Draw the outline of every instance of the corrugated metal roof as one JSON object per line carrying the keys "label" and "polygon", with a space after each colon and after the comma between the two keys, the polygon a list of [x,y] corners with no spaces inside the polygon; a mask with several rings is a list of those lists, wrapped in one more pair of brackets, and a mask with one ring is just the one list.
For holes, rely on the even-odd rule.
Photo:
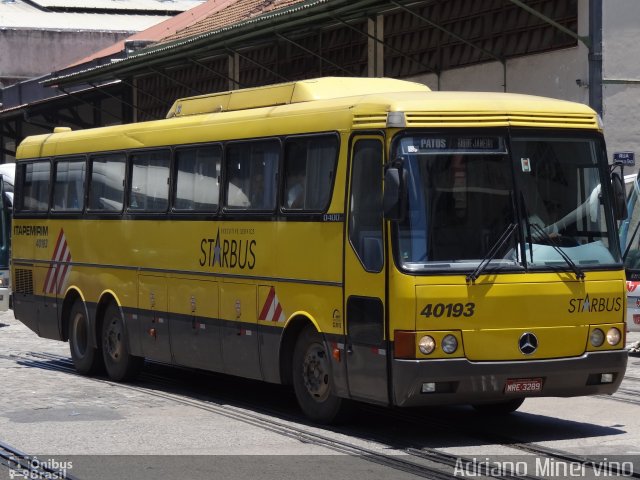
{"label": "corrugated metal roof", "polygon": [[0,29],[29,29],[62,31],[63,30],[72,30],[81,31],[85,30],[135,32],[148,28],[171,17],[164,15],[103,14],[97,13],[75,13],[47,12],[19,0],[14,3],[8,3],[0,2]]}
{"label": "corrugated metal roof", "polygon": [[[14,114],[28,107],[31,107],[49,103],[49,102],[62,99],[67,99],[71,96],[67,94],[58,94],[60,95],[55,95],[45,98],[27,103],[16,105],[4,109],[0,108],[0,120],[10,117]],[[110,82],[101,84],[101,88],[106,88],[121,83],[118,79]],[[93,90],[93,88],[85,88],[73,90],[74,95],[80,94],[84,92],[88,92]]]}
{"label": "corrugated metal roof", "polygon": [[201,4],[203,0],[29,0],[34,4],[46,9],[57,9],[107,10],[138,11],[142,10],[151,12],[156,11],[167,12],[165,11],[182,12]]}
{"label": "corrugated metal roof", "polygon": [[[185,12],[183,12],[160,23],[154,25],[127,38],[126,41],[136,40],[159,41],[176,33],[177,31],[186,29],[190,25],[210,15],[214,12],[226,7],[238,1],[239,0],[209,0]],[[70,67],[82,64],[95,59],[103,58],[114,55],[124,50],[125,46],[125,39],[104,49],[94,53],[73,63]]]}

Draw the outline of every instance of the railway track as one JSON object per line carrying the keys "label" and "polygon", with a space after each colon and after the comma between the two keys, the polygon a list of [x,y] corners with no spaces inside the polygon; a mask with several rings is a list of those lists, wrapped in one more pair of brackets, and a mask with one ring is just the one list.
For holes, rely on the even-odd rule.
{"label": "railway track", "polygon": [[[420,477],[438,479],[451,477],[457,468],[464,467],[467,476],[471,475],[502,479],[521,478],[529,480],[544,478],[504,468],[498,468],[490,461],[485,462],[450,454],[438,449],[425,447],[417,448],[400,440],[377,435],[376,440],[389,446],[397,453],[391,454],[356,445],[351,442],[337,439],[328,431],[319,432],[299,426],[305,420],[283,409],[265,408],[261,403],[226,397],[218,392],[202,394],[194,392],[197,384],[207,382],[190,382],[184,372],[205,378],[209,375],[218,375],[182,368],[168,367],[150,362],[141,376],[140,382],[149,386],[116,383],[104,378],[93,378],[93,380],[136,391],[234,419],[299,441],[324,447],[339,453],[356,456],[371,462]],[[508,449],[524,461],[529,457],[530,463],[540,457],[555,463],[562,462],[574,464],[597,464],[603,460],[590,457],[575,455],[569,452],[554,449],[470,428],[461,430],[457,426],[457,433],[462,433],[466,436]],[[31,352],[23,355],[11,355],[10,359],[22,365],[77,375],[70,358],[50,354]],[[432,417],[426,419],[402,411],[369,406],[364,406],[363,410],[372,412],[376,415],[385,415],[414,426],[426,422],[430,432],[450,432],[450,423],[440,422]],[[609,473],[613,475],[625,473],[614,467]],[[349,435],[350,433],[340,429],[333,429],[334,433]],[[628,478],[640,478],[640,473],[631,472]],[[174,375],[166,374],[174,371]],[[176,379],[175,371],[179,372]]]}

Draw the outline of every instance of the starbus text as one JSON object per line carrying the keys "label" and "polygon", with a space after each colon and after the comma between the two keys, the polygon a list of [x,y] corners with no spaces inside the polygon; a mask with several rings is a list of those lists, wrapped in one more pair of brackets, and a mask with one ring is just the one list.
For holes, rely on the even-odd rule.
{"label": "starbus text", "polygon": [[618,297],[595,297],[591,298],[587,294],[585,298],[574,298],[569,301],[569,306],[568,313],[595,312],[601,313],[605,311],[609,312],[616,311],[620,311],[622,307],[622,298]]}
{"label": "starbus text", "polygon": [[256,256],[254,250],[257,244],[256,240],[244,240],[226,239],[222,240],[218,239],[208,238],[201,239],[200,247],[201,253],[199,261],[200,266],[205,266],[214,267],[217,263],[220,267],[231,268],[238,268],[243,269],[247,268],[251,270],[256,266]]}

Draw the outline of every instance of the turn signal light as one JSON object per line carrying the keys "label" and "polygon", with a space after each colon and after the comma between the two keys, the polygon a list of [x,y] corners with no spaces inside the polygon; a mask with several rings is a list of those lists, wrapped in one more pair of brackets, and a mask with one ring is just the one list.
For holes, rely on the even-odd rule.
{"label": "turn signal light", "polygon": [[396,330],[394,333],[394,358],[415,359],[416,357],[416,332],[406,331],[400,331]]}

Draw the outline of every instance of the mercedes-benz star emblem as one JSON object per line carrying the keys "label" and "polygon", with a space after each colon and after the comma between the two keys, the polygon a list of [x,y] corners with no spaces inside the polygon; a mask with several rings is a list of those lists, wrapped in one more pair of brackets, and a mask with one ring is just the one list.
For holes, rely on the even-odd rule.
{"label": "mercedes-benz star emblem", "polygon": [[527,332],[520,337],[519,342],[519,348],[522,353],[526,355],[530,355],[536,351],[538,347],[538,339],[533,333]]}

